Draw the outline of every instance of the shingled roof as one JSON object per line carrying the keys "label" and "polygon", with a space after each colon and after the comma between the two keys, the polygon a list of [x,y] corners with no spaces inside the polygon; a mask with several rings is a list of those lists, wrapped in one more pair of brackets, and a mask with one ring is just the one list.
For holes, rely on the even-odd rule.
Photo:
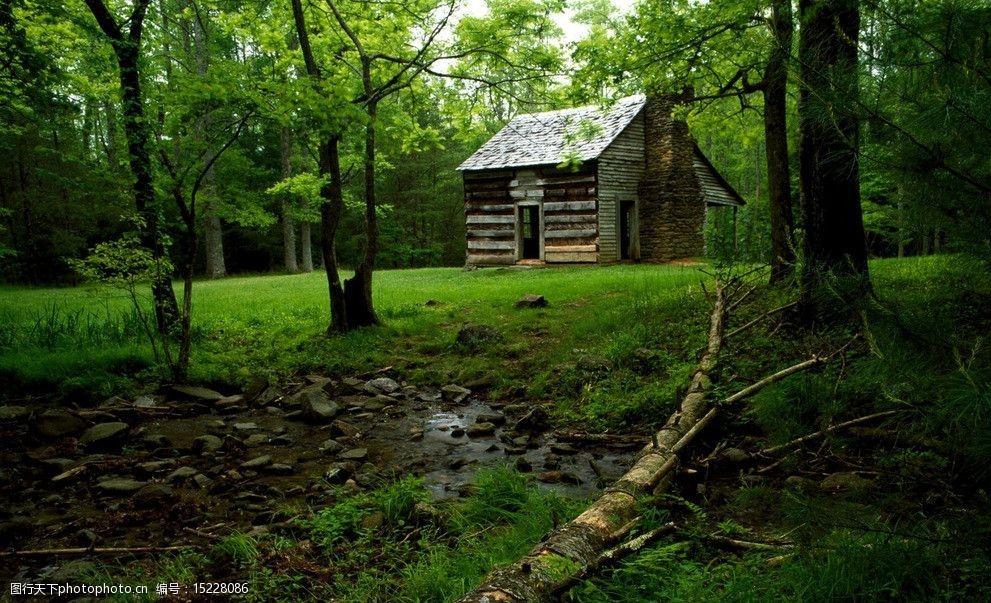
{"label": "shingled roof", "polygon": [[570,158],[576,158],[582,161],[597,159],[602,153],[624,129],[643,109],[646,99],[642,94],[620,99],[610,107],[589,106],[517,116],[459,166],[458,171],[511,168],[552,164],[556,165]]}

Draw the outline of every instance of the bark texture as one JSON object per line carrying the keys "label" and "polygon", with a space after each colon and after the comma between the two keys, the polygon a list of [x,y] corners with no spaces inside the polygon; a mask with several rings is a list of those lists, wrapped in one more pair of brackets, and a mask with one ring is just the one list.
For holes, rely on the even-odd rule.
{"label": "bark texture", "polygon": [[764,122],[770,217],[771,245],[771,270],[770,279],[771,283],[785,281],[793,272],[795,260],[794,221],[792,207],[788,146],[786,92],[788,77],[788,63],[791,57],[793,26],[791,0],[773,0],[771,26],[774,45],[765,68],[763,92],[764,104]]}
{"label": "bark texture", "polygon": [[[344,290],[341,282],[336,255],[336,235],[343,209],[343,199],[339,151],[339,136],[329,134],[318,146],[318,169],[321,176],[328,177],[320,192],[323,202],[320,206],[322,239],[321,250],[328,282],[331,316],[328,333],[343,332],[348,329]],[[294,24],[308,77],[316,83],[321,80],[322,75],[312,53],[301,0],[291,0]]]}
{"label": "bark texture", "polygon": [[808,292],[816,288],[825,274],[862,275],[865,282],[868,272],[866,243],[862,218],[859,184],[859,120],[852,110],[859,92],[857,47],[860,22],[858,0],[801,0],[799,55],[801,66],[801,84],[799,104],[800,153],[800,186],[804,232],[803,289]]}
{"label": "bark texture", "polygon": [[711,390],[710,372],[714,369],[722,346],[726,315],[725,291],[723,285],[717,285],[707,344],[680,407],[654,436],[654,441],[643,449],[634,466],[579,516],[570,522],[556,529],[524,557],[512,565],[492,571],[475,590],[463,597],[460,601],[482,603],[536,601],[548,599],[596,563],[606,549],[629,531],[638,512],[638,502],[642,497],[666,486],[662,479],[679,465],[679,452],[712,417],[715,413],[708,408],[707,398]]}
{"label": "bark texture", "polygon": [[304,272],[312,272],[314,269],[312,253],[312,247],[311,224],[307,221],[300,222],[300,240],[301,270]]}

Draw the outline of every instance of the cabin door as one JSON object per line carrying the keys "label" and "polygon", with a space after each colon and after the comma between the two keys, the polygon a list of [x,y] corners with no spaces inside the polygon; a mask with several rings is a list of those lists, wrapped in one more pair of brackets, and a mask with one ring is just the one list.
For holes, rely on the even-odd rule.
{"label": "cabin door", "polygon": [[637,259],[635,249],[638,237],[637,226],[636,205],[634,201],[620,201],[620,259]]}
{"label": "cabin door", "polygon": [[540,218],[539,213],[540,209],[538,205],[527,205],[518,207],[518,239],[520,243],[520,259],[540,259],[540,239],[541,235],[540,226]]}

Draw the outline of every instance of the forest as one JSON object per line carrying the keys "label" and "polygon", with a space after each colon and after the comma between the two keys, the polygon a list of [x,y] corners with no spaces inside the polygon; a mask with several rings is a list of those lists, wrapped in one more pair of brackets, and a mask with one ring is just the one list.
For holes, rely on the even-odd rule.
{"label": "forest", "polygon": [[[991,80],[991,2],[983,0],[0,0],[0,478],[0,565],[6,599],[70,600],[425,601],[966,601],[991,599]],[[569,123],[539,182],[590,180],[578,202],[543,199],[544,190],[505,193],[514,231],[472,227],[502,193],[463,163],[520,116],[587,107],[606,116],[643,94],[648,130],[654,98],[672,99],[662,118],[689,133],[697,155],[740,205],[699,210],[699,252],[661,262],[622,252],[608,258],[606,158],[583,159],[579,151],[604,134],[594,123]],[[544,263],[544,243],[525,256],[522,207],[535,206],[533,229],[555,202],[579,213],[551,217],[585,238],[564,264]],[[648,188],[678,200],[673,154],[653,149],[648,135],[637,206],[644,231],[619,235],[628,250],[647,245]],[[517,250],[501,268],[472,265],[472,247]]]}

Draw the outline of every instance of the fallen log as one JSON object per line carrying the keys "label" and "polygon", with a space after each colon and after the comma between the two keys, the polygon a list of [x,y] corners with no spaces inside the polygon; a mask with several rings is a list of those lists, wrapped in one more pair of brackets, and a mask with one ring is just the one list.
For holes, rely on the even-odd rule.
{"label": "fallen log", "polygon": [[696,426],[704,417],[711,421],[707,399],[712,387],[709,373],[714,369],[722,346],[726,313],[725,286],[717,281],[707,344],[680,405],[641,453],[633,467],[574,520],[557,528],[525,556],[511,565],[493,570],[476,589],[464,596],[460,601],[483,603],[535,601],[547,599],[594,565],[606,548],[623,538],[636,523],[637,502],[652,491],[679,463],[678,451],[686,446],[699,430]]}

